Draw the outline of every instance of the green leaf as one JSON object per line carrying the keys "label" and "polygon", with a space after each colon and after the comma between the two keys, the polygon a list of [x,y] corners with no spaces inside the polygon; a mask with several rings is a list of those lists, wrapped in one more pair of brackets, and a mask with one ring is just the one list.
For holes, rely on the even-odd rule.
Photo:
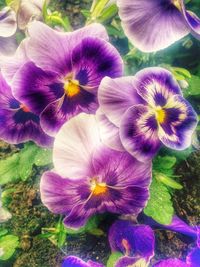
{"label": "green leaf", "polygon": [[8,260],[14,253],[16,249],[19,245],[19,240],[17,236],[11,235],[7,235],[0,238],[0,247],[3,251],[3,253],[1,257],[0,255],[0,260]]}
{"label": "green leaf", "polygon": [[118,259],[123,256],[123,254],[119,252],[115,252],[111,254],[107,262],[106,267],[114,267]]}
{"label": "green leaf", "polygon": [[98,18],[101,14],[102,12],[109,0],[98,0],[96,4],[93,11],[92,12],[91,17],[94,19]]}
{"label": "green leaf", "polygon": [[193,75],[192,75],[190,79],[187,79],[188,85],[189,83],[189,88],[185,91],[185,95],[188,96],[193,95],[191,96],[195,96],[200,95],[200,77]]}
{"label": "green leaf", "polygon": [[102,23],[110,19],[116,15],[118,10],[117,6],[115,5],[117,4],[113,4],[111,5],[107,8],[104,10],[103,11],[101,15],[99,16],[98,21],[98,22]]}
{"label": "green leaf", "polygon": [[18,180],[20,178],[19,175],[19,157],[18,153],[15,154],[5,159],[0,161],[0,185],[3,185],[10,182],[14,182]]}
{"label": "green leaf", "polygon": [[8,231],[7,229],[0,229],[0,237],[5,235],[9,232]]}
{"label": "green leaf", "polygon": [[11,182],[15,182],[20,179],[24,181],[29,177],[32,171],[32,167],[35,163],[36,166],[44,166],[49,164],[52,160],[52,151],[48,149],[44,149],[36,146],[35,144],[31,143],[27,143],[19,152],[1,161],[0,162],[0,185],[7,184],[5,183]]}
{"label": "green leaf", "polygon": [[173,168],[176,163],[176,157],[171,156],[167,156],[161,157],[162,156],[157,156],[154,160],[153,162],[155,170],[156,169],[169,169]]}
{"label": "green leaf", "polygon": [[160,182],[159,182],[154,178],[150,187],[150,198],[146,207],[143,212],[148,216],[152,217],[154,220],[161,224],[170,224],[174,213],[173,204],[172,206],[171,196],[166,186]]}
{"label": "green leaf", "polygon": [[160,173],[156,172],[154,175],[157,180],[170,187],[174,189],[178,189],[179,190],[183,188],[183,186],[175,181],[175,180],[162,173]]}

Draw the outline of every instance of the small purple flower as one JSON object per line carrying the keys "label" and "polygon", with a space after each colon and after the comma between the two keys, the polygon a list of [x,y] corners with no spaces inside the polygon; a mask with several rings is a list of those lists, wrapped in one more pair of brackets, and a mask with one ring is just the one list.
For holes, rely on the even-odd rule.
{"label": "small purple flower", "polygon": [[117,0],[117,4],[119,8],[119,15],[122,21],[122,26],[126,34],[135,46],[139,49],[144,52],[152,52],[164,49],[188,34],[191,33],[197,38],[200,39],[200,20],[193,12],[186,10],[184,0]]}
{"label": "small purple flower", "polygon": [[[100,124],[106,124],[103,132],[102,139],[107,146],[112,141],[118,140],[116,136],[117,127],[121,142],[114,142],[109,146],[121,151],[122,145],[128,152],[139,160],[143,161],[151,159],[158,151],[162,144],[172,149],[183,150],[190,146],[193,133],[197,124],[197,115],[189,103],[183,98],[181,90],[178,84],[170,72],[162,68],[147,68],[138,72],[134,77],[125,77],[113,79],[107,77],[103,79],[99,87],[98,98],[100,106],[100,111],[106,116],[96,116]],[[112,140],[110,138],[106,140],[106,126],[111,135],[111,132],[109,128],[113,127],[113,132],[116,137]],[[106,117],[110,122],[109,126]]]}
{"label": "small purple flower", "polygon": [[126,267],[133,266],[137,267],[138,266],[147,267],[151,259],[154,255],[155,239],[153,230],[149,226],[143,225],[134,225],[131,221],[123,220],[117,220],[111,227],[109,231],[109,241],[111,248],[112,252],[120,252],[124,255],[116,263],[115,267]]}
{"label": "small purple flower", "polygon": [[64,259],[62,263],[62,267],[104,267],[104,265],[94,262],[90,260],[87,263],[80,259],[80,258],[73,256],[68,256],[68,257]]}
{"label": "small purple flower", "polygon": [[149,197],[149,186],[151,179],[151,162],[143,163],[138,161],[129,154],[125,152],[119,152],[105,147],[102,143],[99,134],[99,130],[95,116],[82,113],[72,119],[68,122],[64,124],[55,138],[53,153],[54,170],[44,173],[41,179],[40,189],[42,202],[54,213],[62,214],[66,215],[64,223],[67,227],[78,228],[84,225],[91,216],[97,213],[111,212],[117,214],[130,214],[137,215],[144,207]]}
{"label": "small purple flower", "polygon": [[9,143],[16,144],[28,141],[30,140],[41,146],[47,146],[52,145],[53,139],[44,133],[40,126],[40,120],[38,116],[31,112],[28,107],[16,100],[12,95],[10,86],[6,82],[0,72],[0,138]]}
{"label": "small purple flower", "polygon": [[[61,33],[54,30],[40,22],[32,22],[28,29],[29,37],[26,51],[27,61],[17,72],[13,81],[13,92],[15,97],[29,107],[31,111],[40,116],[41,120],[41,125],[45,132],[53,136],[55,135],[62,125],[72,117],[82,112],[89,113],[95,113],[98,107],[97,92],[100,82],[106,76],[113,77],[118,77],[122,75],[123,66],[121,57],[117,51],[108,41],[108,37],[104,27],[99,24],[94,24],[71,33]],[[5,65],[3,69],[5,72]]]}

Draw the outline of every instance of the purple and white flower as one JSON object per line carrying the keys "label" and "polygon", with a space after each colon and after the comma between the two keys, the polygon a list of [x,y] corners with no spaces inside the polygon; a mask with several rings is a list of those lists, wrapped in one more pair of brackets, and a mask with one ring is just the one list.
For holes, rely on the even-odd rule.
{"label": "purple and white flower", "polygon": [[133,44],[135,46],[139,49],[144,52],[152,52],[160,50],[165,48],[182,38],[190,33],[192,33],[196,38],[200,39],[200,20],[193,12],[186,10],[184,0],[117,0],[117,4],[119,8],[119,15],[122,21],[122,26],[126,34]]}
{"label": "purple and white flower", "polygon": [[[106,76],[112,77],[112,78],[121,76],[123,67],[122,60],[118,52],[108,41],[108,37],[104,27],[99,24],[93,24],[71,33],[61,33],[54,30],[40,22],[32,22],[28,29],[29,37],[26,52],[26,60],[15,74],[12,87],[14,95],[17,99],[29,107],[31,111],[40,116],[42,127],[47,134],[54,136],[61,126],[72,117],[82,112],[89,113],[95,113],[98,107],[97,92],[101,80]],[[14,72],[5,66],[2,66],[3,72],[6,72],[7,77]],[[19,65],[17,59],[16,55],[14,58],[14,66]]]}
{"label": "purple and white flower", "polygon": [[[154,68],[147,68],[140,71],[133,77],[125,77],[113,79],[107,77],[103,79],[99,87],[98,98],[100,106],[100,115],[97,116],[100,126],[104,123],[104,131],[102,131],[102,139],[106,145],[121,151],[123,146],[128,152],[139,160],[144,161],[153,158],[162,144],[172,149],[179,150],[183,150],[190,146],[193,133],[197,124],[197,116],[191,105],[184,99],[180,87],[170,72],[162,68]],[[107,130],[111,135],[111,127],[114,138],[106,138]],[[117,141],[120,137],[121,143]],[[117,128],[119,136],[117,138]],[[110,122],[106,122],[107,118]]]}
{"label": "purple and white flower", "polygon": [[127,267],[131,266],[135,267],[139,266],[146,267],[148,266],[151,259],[154,255],[155,239],[153,230],[149,226],[145,225],[138,225],[134,224],[130,221],[124,220],[117,220],[111,227],[109,231],[109,241],[111,248],[112,252],[120,252],[124,255],[117,261],[115,267]]}
{"label": "purple and white flower", "polygon": [[99,263],[95,262],[94,262],[90,260],[87,262],[85,262],[81,259],[77,257],[73,256],[68,256],[68,257],[64,259],[62,263],[62,267],[103,267],[105,266]]}
{"label": "purple and white flower", "polygon": [[0,138],[9,143],[14,144],[25,142],[30,140],[41,146],[48,146],[52,145],[53,140],[51,137],[44,133],[40,125],[40,118],[35,114],[31,112],[28,107],[21,103],[13,97],[10,86],[6,82],[1,73],[0,74]]}
{"label": "purple and white flower", "polygon": [[54,170],[44,173],[41,179],[40,189],[42,201],[47,208],[54,213],[65,215],[64,223],[67,227],[74,228],[79,228],[84,225],[91,216],[97,213],[101,213],[108,212],[118,214],[130,214],[137,215],[144,208],[149,197],[149,185],[151,181],[151,162],[145,164],[138,161],[126,152],[119,152],[106,147],[102,143],[100,138],[99,131],[95,116],[82,113],[72,119],[68,122],[64,124],[55,138],[53,153]]}

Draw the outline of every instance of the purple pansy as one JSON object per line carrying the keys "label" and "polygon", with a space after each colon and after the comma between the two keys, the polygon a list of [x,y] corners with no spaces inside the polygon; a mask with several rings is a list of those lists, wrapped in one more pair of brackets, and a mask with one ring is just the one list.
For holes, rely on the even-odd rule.
{"label": "purple pansy", "polygon": [[[107,77],[103,79],[99,87],[98,98],[100,106],[100,110],[107,118],[111,123],[108,128],[105,124],[105,129],[111,133],[109,128],[113,125],[113,132],[115,136],[114,140],[116,140],[116,126],[118,129],[119,135],[122,145],[128,152],[139,160],[144,161],[153,158],[162,144],[172,149],[183,150],[190,146],[193,133],[197,124],[197,116],[191,105],[183,98],[181,90],[178,84],[170,72],[165,69],[153,67],[155,68],[147,68],[140,71],[133,77],[125,77],[113,79]],[[106,137],[106,130],[103,131],[102,139],[107,146],[112,140],[110,138],[105,141]],[[97,116],[100,125],[106,122],[106,118],[102,116]],[[121,146],[120,142],[115,142],[115,149],[121,151]],[[109,145],[113,148],[113,143]]]}
{"label": "purple pansy", "polygon": [[28,141],[30,140],[41,146],[47,146],[52,145],[53,139],[44,133],[42,129],[41,129],[39,116],[38,116],[31,112],[26,106],[15,99],[12,94],[10,86],[8,85],[3,77],[0,72],[0,138],[9,143],[16,144]]}
{"label": "purple pansy", "polygon": [[[101,81],[106,76],[113,77],[118,77],[122,75],[123,66],[121,57],[117,51],[108,41],[108,37],[104,27],[99,24],[93,24],[71,33],[61,33],[54,30],[40,22],[32,22],[28,29],[29,36],[28,43],[28,49],[26,49],[27,62],[23,63],[21,67],[14,76],[13,85],[13,92],[15,97],[29,107],[31,111],[40,116],[42,129],[50,135],[54,136],[61,126],[72,117],[82,112],[89,113],[95,113],[98,107],[97,94],[98,87]],[[12,70],[7,68],[7,78]],[[6,68],[3,66],[4,72]]]}
{"label": "purple pansy", "polygon": [[144,52],[152,52],[160,50],[165,48],[177,41],[191,32],[196,38],[200,39],[200,20],[193,12],[186,10],[184,0],[117,0],[117,4],[119,8],[119,15],[122,21],[122,26],[126,34],[134,45],[139,49]]}
{"label": "purple pansy", "polygon": [[119,267],[140,266],[147,267],[151,259],[154,255],[155,239],[153,230],[149,226],[145,225],[138,225],[134,224],[130,221],[124,220],[117,220],[111,227],[109,231],[109,241],[111,248],[112,252],[120,252],[124,255],[117,261],[115,267]]}
{"label": "purple pansy", "polygon": [[54,213],[63,214],[65,215],[64,223],[67,227],[78,228],[84,225],[91,216],[97,213],[109,212],[119,214],[132,214],[137,215],[144,207],[149,197],[149,186],[151,179],[151,162],[145,164],[138,161],[126,152],[119,152],[106,147],[101,142],[99,131],[95,116],[81,113],[63,125],[55,139],[53,154],[54,170],[44,173],[41,179],[40,189],[42,202]]}
{"label": "purple pansy", "polygon": [[103,267],[105,266],[99,263],[94,262],[90,260],[87,262],[85,262],[81,259],[77,257],[73,256],[68,256],[68,257],[64,259],[62,263],[62,267]]}

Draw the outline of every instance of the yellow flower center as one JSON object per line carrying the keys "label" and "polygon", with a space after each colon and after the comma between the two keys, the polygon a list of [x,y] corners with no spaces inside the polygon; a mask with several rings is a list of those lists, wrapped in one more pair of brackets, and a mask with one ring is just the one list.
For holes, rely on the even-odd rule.
{"label": "yellow flower center", "polygon": [[80,93],[80,89],[79,82],[78,80],[67,80],[64,84],[64,90],[66,95],[71,98],[75,96]]}
{"label": "yellow flower center", "polygon": [[172,4],[178,9],[181,11],[182,7],[181,9],[181,5],[180,0],[172,0]]}
{"label": "yellow flower center", "polygon": [[160,107],[157,107],[155,110],[156,118],[158,122],[159,123],[163,123],[164,122],[166,118],[166,114],[165,110]]}
{"label": "yellow flower center", "polygon": [[108,189],[107,185],[105,184],[107,183],[98,183],[96,179],[94,178],[91,183],[91,190],[94,196],[95,194],[95,196],[107,193]]}

